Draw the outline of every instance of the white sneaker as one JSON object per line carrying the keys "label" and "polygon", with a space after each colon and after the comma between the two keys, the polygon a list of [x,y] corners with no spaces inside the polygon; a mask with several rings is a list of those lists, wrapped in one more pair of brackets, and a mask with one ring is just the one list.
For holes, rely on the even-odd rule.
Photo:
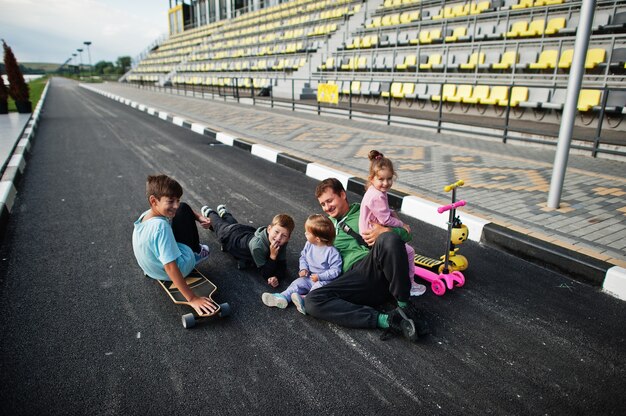
{"label": "white sneaker", "polygon": [[306,315],[306,313],[304,303],[304,298],[300,295],[299,294],[295,292],[291,294],[291,299],[293,303],[296,307],[299,312],[305,315]]}
{"label": "white sneaker", "polygon": [[426,291],[426,286],[422,285],[423,284],[413,283],[413,281],[411,287],[410,292],[410,296],[419,296],[423,295]]}
{"label": "white sneaker", "polygon": [[209,247],[207,245],[201,244],[200,245],[201,249],[200,253],[194,253],[196,258],[196,265],[197,265],[201,263],[207,259],[210,253]]}
{"label": "white sneaker", "polygon": [[288,306],[288,300],[282,295],[278,293],[266,293],[268,292],[262,294],[262,300],[265,305],[269,307],[277,307],[283,309]]}

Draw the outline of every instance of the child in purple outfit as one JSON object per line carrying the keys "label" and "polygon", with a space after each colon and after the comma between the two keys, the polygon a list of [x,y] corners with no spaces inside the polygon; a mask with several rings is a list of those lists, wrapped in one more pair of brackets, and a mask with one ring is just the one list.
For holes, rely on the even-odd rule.
{"label": "child in purple outfit", "polygon": [[[391,160],[387,158],[381,153],[376,150],[369,151],[370,168],[368,179],[367,189],[361,203],[359,222],[359,229],[361,233],[372,228],[370,224],[376,223],[386,227],[404,227],[410,234],[410,227],[402,222],[394,211],[389,208],[387,192],[392,187],[394,178],[396,175]],[[409,263],[409,277],[411,284],[411,296],[420,296],[425,292],[426,287],[415,282],[414,277],[414,263],[415,251],[409,244],[405,244]]]}
{"label": "child in purple outfit", "polygon": [[284,291],[280,293],[263,293],[262,300],[264,304],[271,307],[286,308],[291,300],[299,312],[306,314],[304,306],[304,296],[311,291],[327,284],[334,279],[338,277],[342,269],[342,259],[340,253],[333,245],[336,233],[334,226],[329,218],[319,214],[315,214],[308,217],[305,223],[305,236],[307,240],[301,254],[299,262],[299,277]]}

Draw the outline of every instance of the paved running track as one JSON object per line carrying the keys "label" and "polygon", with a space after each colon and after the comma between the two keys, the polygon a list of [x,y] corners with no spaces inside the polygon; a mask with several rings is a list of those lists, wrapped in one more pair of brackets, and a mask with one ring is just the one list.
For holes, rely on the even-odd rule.
{"label": "paved running track", "polygon": [[[259,297],[269,288],[251,271],[239,271],[208,231],[199,231],[212,250],[211,259],[200,267],[219,287],[218,300],[231,303],[233,316],[184,331],[179,321],[183,309],[172,304],[157,284],[142,276],[131,250],[132,221],[145,209],[144,180],[148,173],[163,172],[178,178],[186,191],[183,199],[195,207],[225,203],[238,219],[266,224],[277,210],[292,213],[298,225],[288,251],[293,271],[305,240],[301,228],[308,213],[321,212],[313,195],[316,180],[167,123],[78,87],[73,81],[53,79],[37,136],[0,252],[0,414],[325,414],[348,415],[621,414],[626,405],[626,304],[589,286],[469,241],[461,249],[470,261],[466,286],[438,297],[429,292],[416,301],[428,314],[435,334],[415,345],[398,337],[382,343],[379,331],[346,329],[297,313],[294,307],[282,311],[265,307]],[[416,252],[434,255],[443,251],[445,232],[404,217],[413,229]]]}

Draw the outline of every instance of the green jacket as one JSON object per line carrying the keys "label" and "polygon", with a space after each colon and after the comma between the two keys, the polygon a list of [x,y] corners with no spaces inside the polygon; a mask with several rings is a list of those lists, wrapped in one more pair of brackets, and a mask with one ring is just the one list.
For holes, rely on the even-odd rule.
{"label": "green jacket", "polygon": [[[365,257],[369,253],[369,249],[361,244],[353,237],[348,234],[341,228],[337,226],[339,221],[335,218],[329,217],[335,226],[337,234],[333,245],[338,249],[342,257],[343,263],[343,272],[350,270],[353,265]],[[345,217],[340,220],[347,225],[358,234],[360,234],[359,229],[360,203],[351,204],[348,212]],[[407,242],[411,240],[411,235],[402,227],[392,228],[392,231],[399,235],[403,241]]]}

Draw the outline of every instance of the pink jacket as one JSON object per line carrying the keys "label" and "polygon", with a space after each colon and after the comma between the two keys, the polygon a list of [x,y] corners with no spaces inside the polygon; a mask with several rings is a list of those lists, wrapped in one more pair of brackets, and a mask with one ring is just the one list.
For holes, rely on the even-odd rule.
{"label": "pink jacket", "polygon": [[370,186],[367,190],[362,200],[361,204],[359,222],[359,231],[362,235],[362,232],[370,229],[369,223],[371,222],[380,224],[384,226],[395,227],[401,227],[404,225],[402,221],[392,215],[392,211],[389,207],[387,193],[379,191],[374,186]]}

